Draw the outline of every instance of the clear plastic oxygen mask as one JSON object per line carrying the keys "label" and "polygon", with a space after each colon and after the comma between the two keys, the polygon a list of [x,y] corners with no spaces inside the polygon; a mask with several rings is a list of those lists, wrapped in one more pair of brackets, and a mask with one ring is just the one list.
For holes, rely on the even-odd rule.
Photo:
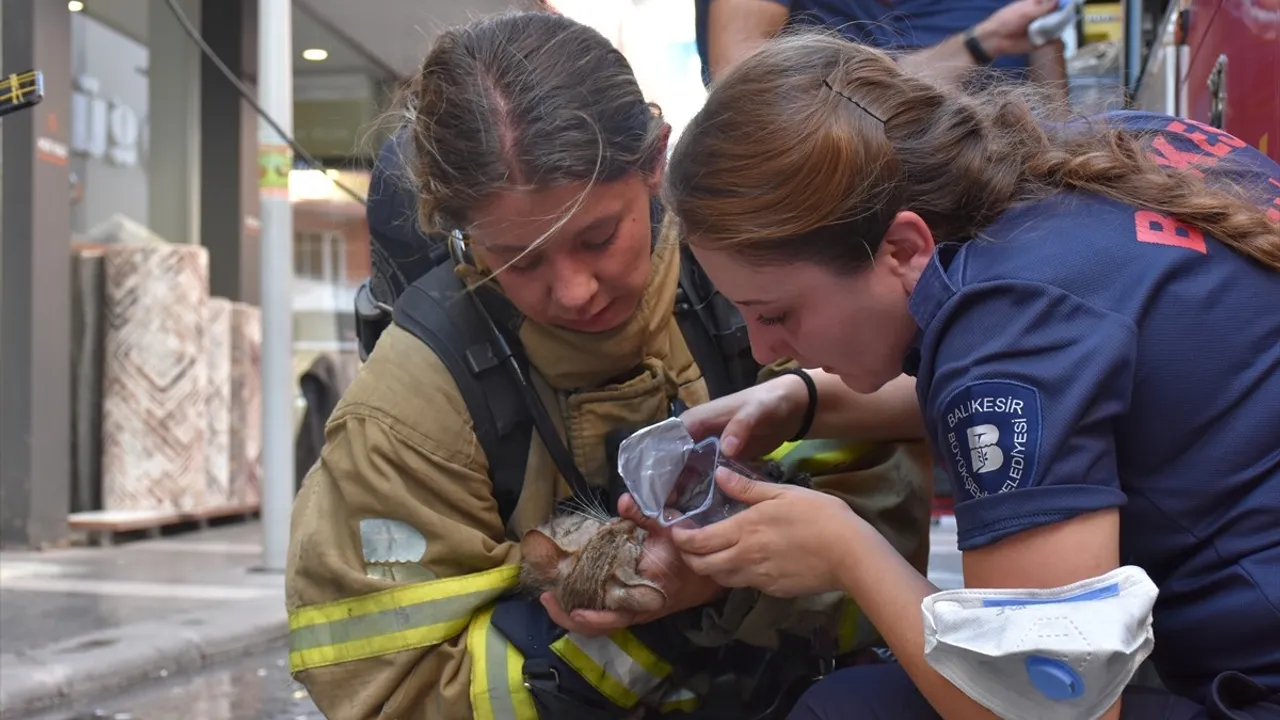
{"label": "clear plastic oxygen mask", "polygon": [[725,495],[715,483],[716,468],[724,467],[754,480],[769,481],[758,473],[722,455],[718,436],[695,442],[679,418],[671,418],[639,430],[621,443],[618,454],[618,471],[641,512],[664,526],[670,526],[687,519],[699,528],[729,517],[748,506]]}

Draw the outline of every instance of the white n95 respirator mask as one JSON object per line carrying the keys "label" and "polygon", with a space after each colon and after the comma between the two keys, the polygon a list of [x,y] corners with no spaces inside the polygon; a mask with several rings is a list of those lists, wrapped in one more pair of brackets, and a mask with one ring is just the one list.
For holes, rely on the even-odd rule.
{"label": "white n95 respirator mask", "polygon": [[1127,565],[1102,576],[1055,589],[1023,590],[1012,589],[992,590],[966,589],[938,592],[922,602],[926,662],[966,694],[1005,720],[1096,720],[1111,707],[1153,647],[1152,610],[1159,591],[1143,569]]}

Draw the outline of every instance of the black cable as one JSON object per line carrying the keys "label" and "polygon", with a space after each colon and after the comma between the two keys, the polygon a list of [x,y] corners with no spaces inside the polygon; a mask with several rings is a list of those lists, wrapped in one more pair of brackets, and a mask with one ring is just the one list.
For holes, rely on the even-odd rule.
{"label": "black cable", "polygon": [[[324,166],[313,157],[276,123],[270,115],[257,101],[254,95],[226,65],[208,45],[175,0],[166,0],[167,5],[186,33],[202,52],[226,77],[241,96],[256,112],[289,146],[305,163],[318,170],[325,170]],[[367,199],[352,189],[330,177],[334,185],[362,204],[367,204]]]}

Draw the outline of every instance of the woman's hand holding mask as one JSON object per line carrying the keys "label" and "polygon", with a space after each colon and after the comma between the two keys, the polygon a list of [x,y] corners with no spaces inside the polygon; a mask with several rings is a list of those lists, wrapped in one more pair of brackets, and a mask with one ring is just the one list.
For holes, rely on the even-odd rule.
{"label": "woman's hand holding mask", "polygon": [[799,430],[808,406],[808,392],[804,381],[792,375],[785,375],[692,408],[681,415],[681,419],[695,441],[718,435],[722,452],[729,457],[750,459],[760,457],[771,452],[794,436]]}
{"label": "woman's hand holding mask", "polygon": [[[799,432],[809,403],[808,389],[801,378],[788,374],[692,408],[680,416],[695,441],[718,435],[721,439],[721,450],[728,457],[751,460],[772,452]],[[924,439],[925,435],[923,419],[916,396],[914,379],[903,374],[869,395],[848,388],[839,377],[820,370],[806,370],[818,390],[818,400],[813,422],[808,436],[865,442],[875,442]]]}
{"label": "woman's hand holding mask", "polygon": [[733,516],[702,528],[672,527],[672,539],[683,555],[685,564],[695,572],[707,575],[724,587],[752,587],[774,597],[798,597],[840,588],[839,572],[841,561],[854,551],[859,520],[846,503],[831,495],[794,486],[754,481],[721,467],[717,473],[717,482],[724,493],[751,506]]}
{"label": "woman's hand holding mask", "polygon": [[724,588],[713,579],[689,569],[672,540],[670,528],[663,528],[651,519],[643,516],[630,495],[624,495],[619,502],[619,515],[635,522],[648,532],[639,567],[640,574],[661,587],[666,595],[666,602],[658,611],[642,614],[601,610],[578,610],[567,614],[551,593],[544,593],[540,599],[552,621],[571,632],[590,637],[606,635],[619,629],[647,623],[677,612],[713,602],[725,592]]}

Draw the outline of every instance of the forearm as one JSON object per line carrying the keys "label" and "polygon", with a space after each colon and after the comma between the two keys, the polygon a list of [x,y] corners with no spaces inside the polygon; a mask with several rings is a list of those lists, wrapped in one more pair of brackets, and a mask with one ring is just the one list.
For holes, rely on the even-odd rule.
{"label": "forearm", "polygon": [[1063,43],[1060,39],[1032,50],[1029,60],[1031,79],[1046,88],[1053,106],[1058,114],[1065,117],[1069,110],[1069,90]]}
{"label": "forearm", "polygon": [[[480,503],[483,476],[407,443],[396,427],[350,407],[338,411],[322,456],[298,494],[293,510],[285,587],[290,626],[290,670],[314,696],[317,704],[332,720],[364,720],[383,712],[409,718],[423,706],[447,708],[427,715],[448,720],[470,717],[467,632],[477,617],[517,584],[519,555],[515,542],[493,542],[502,527],[496,514]],[[463,488],[476,488],[475,503],[459,502]],[[403,478],[435,478],[438,484],[405,484]],[[440,490],[451,490],[451,495],[432,494]]]}
{"label": "forearm", "polygon": [[916,686],[940,715],[947,720],[996,718],[994,714],[971,699],[929,666],[924,657],[924,636],[921,606],[923,599],[938,591],[936,587],[901,558],[883,538],[863,522],[852,521],[844,531],[840,547],[858,547],[858,553],[844,553],[846,559],[839,571],[840,584],[849,594],[857,599],[862,609],[876,627]]}
{"label": "forearm", "polygon": [[[818,389],[818,403],[809,437],[874,441],[911,440],[924,438],[924,426],[915,391],[915,379],[902,374],[872,394],[858,393],[847,387],[839,377],[820,370],[808,371]],[[807,389],[796,379],[791,379],[801,393]]]}
{"label": "forearm", "polygon": [[[841,585],[858,603],[893,651],[898,661],[933,708],[944,720],[988,720],[997,716],[969,697],[929,665],[924,656],[924,628],[921,606],[924,599],[939,590],[907,563],[884,539],[864,522],[852,519],[842,531],[843,540],[837,547],[858,547],[858,553],[844,553],[838,577]],[[1107,713],[1104,720],[1118,720],[1119,702]]]}
{"label": "forearm", "polygon": [[964,46],[964,41],[962,35],[954,35],[933,46],[898,56],[898,64],[904,69],[917,75],[945,84],[957,82],[968,72],[977,67],[975,62]]}
{"label": "forearm", "polygon": [[786,24],[789,12],[788,5],[771,0],[711,0],[708,9],[708,25],[707,48],[709,70],[713,81],[718,80],[734,66],[779,32]]}
{"label": "forearm", "polygon": [[[965,46],[964,32],[950,36],[936,45],[899,56],[898,62],[901,67],[917,75],[945,84],[959,82],[965,74],[977,67],[977,62]],[[974,32],[978,43],[990,58],[997,59],[1011,50],[988,19],[974,27]]]}
{"label": "forearm", "polygon": [[[483,589],[498,580],[514,583],[514,572],[506,581],[489,573],[401,586],[360,598],[290,611],[290,667],[294,677],[307,689],[319,708],[332,720],[363,720],[381,713],[407,717],[423,706],[435,709],[426,715],[443,720],[471,718],[469,663],[476,663],[477,638],[487,637],[493,604],[477,607],[474,612],[464,606],[449,616],[448,604],[458,605],[459,596],[448,595],[456,588],[438,589],[451,584],[482,588],[477,595],[482,601],[492,593]],[[505,662],[505,656],[489,663]],[[440,597],[422,602],[421,597]]]}
{"label": "forearm", "polygon": [[711,81],[718,81],[740,61],[752,53],[768,40],[770,36],[748,35],[738,34],[721,37],[713,36],[708,43],[708,63]]}

